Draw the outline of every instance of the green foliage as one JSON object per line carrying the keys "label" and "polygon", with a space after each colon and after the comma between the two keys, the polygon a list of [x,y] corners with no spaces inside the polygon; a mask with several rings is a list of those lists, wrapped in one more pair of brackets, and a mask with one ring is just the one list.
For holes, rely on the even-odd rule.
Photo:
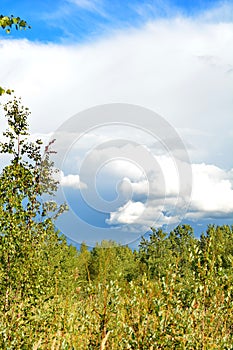
{"label": "green foliage", "polygon": [[91,257],[89,266],[90,274],[91,279],[99,282],[104,283],[108,282],[112,280],[118,279],[118,281],[130,281],[137,278],[139,272],[136,260],[136,256],[131,249],[126,246],[118,246],[115,242],[109,241],[103,241],[95,246],[91,252]]}
{"label": "green foliage", "polygon": [[6,30],[7,31],[5,32],[9,34],[13,26],[17,30],[25,29],[27,28],[31,28],[26,21],[22,19],[19,17],[14,17],[13,15],[9,16],[0,15],[0,26],[1,28]]}
{"label": "green foliage", "polygon": [[12,95],[10,94],[15,91],[8,89],[3,89],[0,85],[0,96],[6,93],[6,94],[10,95]]}
{"label": "green foliage", "polygon": [[46,193],[52,194],[57,189],[57,183],[53,177],[53,164],[49,161],[50,147],[46,147],[44,157],[41,151],[42,141],[29,142],[28,138],[28,128],[27,119],[30,114],[29,110],[21,105],[21,101],[15,98],[4,106],[4,110],[8,125],[8,129],[3,133],[4,141],[0,142],[0,153],[8,155],[10,163],[5,167],[0,175],[0,272],[1,282],[0,299],[3,311],[8,314],[14,305],[26,300],[25,313],[29,304],[36,305],[42,300],[54,295],[56,291],[56,283],[57,275],[55,271],[57,266],[61,263],[61,259],[55,259],[57,250],[64,255],[65,244],[61,245],[61,239],[54,226],[54,218],[62,211],[64,207],[57,207],[56,203],[44,201],[42,195]]}
{"label": "green foliage", "polygon": [[167,238],[167,234],[160,229],[157,230],[152,228],[152,233],[150,234],[149,241],[142,237],[139,247],[139,257],[142,267],[142,271],[147,273],[148,278],[156,278],[164,276],[166,273],[168,265],[172,263],[173,259],[173,255],[171,249],[171,243]]}

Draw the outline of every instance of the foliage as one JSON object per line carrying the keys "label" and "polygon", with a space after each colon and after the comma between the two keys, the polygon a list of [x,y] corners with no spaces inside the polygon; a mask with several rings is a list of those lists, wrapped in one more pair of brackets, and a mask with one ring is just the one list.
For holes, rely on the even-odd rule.
{"label": "foliage", "polygon": [[96,245],[91,252],[90,262],[89,267],[91,279],[99,282],[104,283],[108,282],[117,278],[119,282],[120,281],[130,281],[134,278],[136,278],[139,272],[135,257],[137,256],[133,253],[131,249],[126,246],[118,246],[115,242],[109,241],[102,241],[101,244]]}
{"label": "foliage", "polygon": [[[138,279],[119,285],[118,280],[111,280],[106,283],[91,281],[87,284],[81,284],[78,289],[71,289],[55,299],[29,310],[27,318],[27,323],[17,318],[16,310],[11,310],[11,324],[7,326],[11,331],[11,339],[3,341],[0,347],[19,349],[24,348],[45,349],[168,349],[230,349],[233,341],[232,330],[232,277],[214,268],[209,271],[206,265],[201,266],[202,253],[208,257],[207,251],[201,252],[197,244],[189,259],[195,263],[196,273],[190,281],[180,277],[179,270],[168,266],[166,276],[152,280],[143,275]],[[2,323],[2,329],[6,330],[5,313]],[[24,302],[21,302],[20,308],[24,308]]]}
{"label": "foliage", "polygon": [[56,263],[55,255],[56,249],[61,247],[61,240],[54,226],[54,218],[62,211],[64,207],[57,207],[56,202],[45,202],[42,195],[46,193],[52,194],[56,189],[57,183],[53,178],[53,165],[49,160],[50,148],[46,147],[44,157],[41,153],[42,140],[37,140],[33,143],[28,140],[28,128],[27,119],[30,114],[28,110],[21,105],[21,101],[15,98],[4,106],[4,110],[8,124],[8,128],[3,134],[3,140],[0,144],[0,153],[7,155],[10,163],[5,167],[0,175],[0,272],[1,282],[0,299],[4,312],[8,312],[15,301],[26,300],[31,303],[37,304],[40,299],[54,293],[56,275],[54,271]]}
{"label": "foliage", "polygon": [[16,30],[21,29],[23,29],[30,28],[30,27],[27,22],[19,17],[14,17],[13,15],[9,16],[0,15],[0,26],[2,29],[6,29],[6,32],[9,33],[10,33],[12,27],[14,26]]}

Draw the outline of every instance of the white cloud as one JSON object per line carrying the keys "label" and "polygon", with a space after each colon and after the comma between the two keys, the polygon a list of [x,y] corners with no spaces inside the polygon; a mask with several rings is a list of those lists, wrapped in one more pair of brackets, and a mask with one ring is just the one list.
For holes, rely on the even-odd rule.
{"label": "white cloud", "polygon": [[[126,176],[132,180],[143,178],[145,175],[142,168],[133,161],[131,161],[130,156],[130,150],[127,154],[127,147],[124,147],[123,151],[121,153],[125,155],[125,159],[118,159],[117,156],[114,160],[114,153],[113,149],[108,150],[110,151],[108,156],[109,158],[109,162],[105,164],[103,171],[103,175],[102,176],[106,177],[111,176],[117,179],[122,179],[122,176]],[[97,152],[96,151],[93,155],[94,158],[97,154]],[[98,152],[104,154],[109,153],[107,152]]]}
{"label": "white cloud", "polygon": [[76,189],[85,189],[87,187],[85,183],[81,182],[80,179],[79,175],[75,174],[77,175],[72,174],[64,175],[64,173],[62,172],[60,172],[60,185],[64,187],[70,187]]}
{"label": "white cloud", "polygon": [[[125,175],[125,176],[120,183],[118,188],[123,194],[127,192],[131,193],[132,191],[133,196],[156,197],[175,197],[179,195],[180,188],[179,183],[179,176],[176,164],[173,159],[168,156],[155,156],[155,161],[158,165],[156,168],[152,162],[148,168],[145,161],[145,165],[147,168],[147,175],[142,172],[136,172],[132,166],[130,162],[121,162],[121,168],[121,172],[117,172],[120,170],[118,167],[118,161],[116,161],[114,167],[109,167],[109,173],[111,177],[115,176],[117,174]],[[115,171],[115,166],[119,170]],[[131,176],[130,169],[132,169],[132,174]],[[176,159],[176,163],[180,161]]]}
{"label": "white cloud", "polygon": [[227,172],[213,165],[199,164],[193,164],[193,191],[191,204],[190,211],[186,216],[191,219],[193,218],[210,217],[229,216],[229,217],[233,215],[233,185],[232,170]]}
{"label": "white cloud", "polygon": [[[195,220],[204,218],[208,218],[212,219],[222,217],[231,218],[233,214],[233,170],[229,171],[225,171],[213,165],[203,164],[192,164],[193,174],[193,190],[190,205],[185,216],[186,219]],[[153,226],[158,227],[164,224],[168,224],[179,223],[182,218],[177,215],[179,211],[179,206],[182,205],[182,199],[177,201],[180,193],[174,191],[172,196],[163,198],[157,197],[156,189],[152,186],[151,188],[152,192],[148,196],[149,199],[145,202],[134,202],[130,200],[123,206],[114,212],[110,212],[110,217],[106,222],[111,225],[126,225],[130,223],[134,225],[136,230],[140,227],[149,227]],[[141,181],[137,183],[133,183],[128,179],[124,179],[120,188],[123,192],[125,187],[128,191],[128,186],[124,187],[125,182],[129,183],[134,191],[141,193],[146,190],[145,182]],[[170,173],[171,179],[174,175]]]}
{"label": "white cloud", "polygon": [[132,231],[139,232],[147,231],[151,227],[160,227],[165,224],[170,225],[175,224],[180,222],[180,217],[176,215],[169,215],[169,213],[165,213],[163,205],[160,204],[160,201],[152,201],[145,204],[141,202],[134,202],[130,200],[125,205],[121,207],[116,211],[110,213],[110,217],[105,222],[110,225],[115,225],[122,226],[122,228],[127,229],[128,224],[132,227],[128,228]]}
{"label": "white cloud", "polygon": [[131,224],[133,223],[140,218],[145,208],[142,202],[135,202],[129,201],[127,204],[122,207],[120,207],[118,211],[110,214],[110,218],[105,221],[109,224]]}
{"label": "white cloud", "polygon": [[140,195],[146,196],[148,195],[149,187],[148,181],[144,180],[137,182],[131,182],[129,178],[125,177],[127,178],[123,178],[123,179],[118,187],[121,192],[126,193],[132,190],[133,193],[137,195],[142,196]]}

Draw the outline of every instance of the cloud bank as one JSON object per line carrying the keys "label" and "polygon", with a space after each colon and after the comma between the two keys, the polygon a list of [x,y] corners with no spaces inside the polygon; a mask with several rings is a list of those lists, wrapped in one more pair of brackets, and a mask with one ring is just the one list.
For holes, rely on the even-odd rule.
{"label": "cloud bank", "polygon": [[109,38],[100,40],[92,44],[75,45],[60,45],[33,43],[26,41],[0,41],[0,79],[3,86],[14,88],[17,94],[22,96],[25,103],[32,110],[31,125],[33,132],[51,132],[69,117],[84,109],[100,104],[115,102],[123,102],[141,105],[154,110],[168,120],[174,127],[179,129],[187,144],[192,145],[191,157],[194,162],[212,163],[225,167],[232,167],[227,152],[232,145],[232,98],[231,89],[233,81],[233,51],[231,43],[233,38],[233,23],[206,23],[205,21],[183,18],[151,22],[140,29],[134,29],[118,32]]}
{"label": "cloud bank", "polygon": [[[205,218],[217,219],[221,217],[230,219],[233,215],[233,169],[227,172],[215,166],[202,163],[202,164],[192,164],[193,174],[193,191],[188,210],[184,218],[190,220],[196,221]],[[162,225],[171,224],[179,222],[179,218],[176,214],[177,197],[180,196],[178,192],[174,191],[167,194],[168,198],[159,198],[156,187],[152,188],[152,192],[151,199],[143,203],[130,200],[116,211],[110,213],[110,217],[106,222],[110,225],[124,225],[131,224],[135,225],[135,229],[139,227],[145,226],[149,227],[153,226],[158,227]],[[123,184],[125,181],[132,186],[132,190],[137,196],[138,192],[146,196],[148,189],[144,181],[132,182],[128,179],[124,179]],[[124,192],[124,186],[120,186],[120,190]]]}

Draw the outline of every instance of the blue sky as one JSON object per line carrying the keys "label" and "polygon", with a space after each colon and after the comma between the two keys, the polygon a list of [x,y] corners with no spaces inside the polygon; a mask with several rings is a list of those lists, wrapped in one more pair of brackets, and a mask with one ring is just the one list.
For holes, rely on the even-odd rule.
{"label": "blue sky", "polygon": [[[58,158],[62,188],[55,199],[62,202],[65,198],[70,207],[70,213],[59,218],[58,227],[74,242],[85,241],[91,245],[105,237],[126,243],[134,242],[152,226],[170,228],[180,222],[193,224],[198,236],[209,223],[233,224],[233,168],[231,152],[233,145],[233,127],[232,123],[233,103],[232,93],[233,77],[233,5],[231,1],[174,1],[162,0],[128,1],[85,0],[29,1],[1,0],[1,13],[5,15],[17,15],[28,21],[32,28],[25,31],[12,31],[10,35],[0,32],[0,85],[13,88],[32,112],[30,122],[32,138],[40,137],[46,142],[56,134]],[[145,128],[143,128],[140,119],[130,126],[123,122],[120,115],[116,117],[117,125],[103,123],[102,116],[94,107],[112,103],[137,105],[145,109],[143,116]],[[168,137],[161,141],[156,133],[150,133],[146,128],[150,118],[147,110],[157,113],[168,123],[166,127],[175,141],[171,144]],[[187,169],[192,169],[192,178],[188,177],[186,182],[181,179]],[[189,208],[182,218],[177,214],[188,202]],[[192,194],[182,190],[180,183],[192,187]],[[131,114],[123,110],[126,122]],[[155,163],[150,157],[146,163],[147,154],[154,157]],[[175,148],[181,139],[183,146]],[[187,151],[189,161],[184,157]],[[170,154],[176,155],[174,161]],[[162,147],[167,144],[168,150]]]}
{"label": "blue sky", "polygon": [[169,18],[176,15],[181,15],[191,17],[195,17],[208,10],[213,8],[222,3],[228,4],[225,2],[220,2],[217,0],[179,0],[175,1],[163,0],[139,0],[127,1],[105,0],[56,0],[36,1],[23,0],[19,1],[9,0],[1,0],[1,13],[8,15],[16,15],[26,19],[32,27],[32,31],[27,31],[23,33],[17,33],[13,32],[11,36],[16,38],[23,37],[32,40],[37,40],[45,42],[68,42],[72,41],[81,42],[94,40],[101,36],[108,34],[115,30],[143,26],[148,20],[152,20],[160,18]]}

